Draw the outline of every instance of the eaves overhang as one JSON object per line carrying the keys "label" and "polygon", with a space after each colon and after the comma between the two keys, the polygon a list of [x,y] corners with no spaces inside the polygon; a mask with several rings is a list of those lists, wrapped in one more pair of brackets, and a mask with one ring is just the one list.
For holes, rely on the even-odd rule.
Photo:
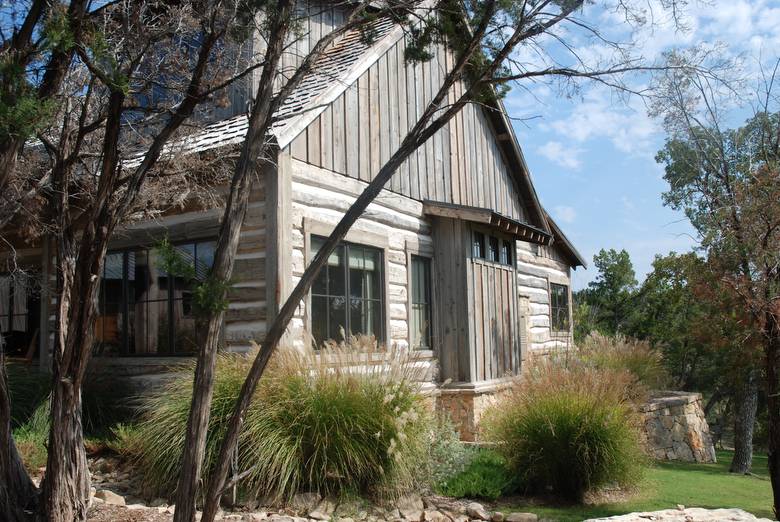
{"label": "eaves overhang", "polygon": [[423,200],[423,213],[428,216],[442,217],[467,221],[484,225],[492,229],[514,237],[519,240],[542,245],[551,245],[554,237],[549,233],[537,227],[506,216],[490,209],[428,200]]}

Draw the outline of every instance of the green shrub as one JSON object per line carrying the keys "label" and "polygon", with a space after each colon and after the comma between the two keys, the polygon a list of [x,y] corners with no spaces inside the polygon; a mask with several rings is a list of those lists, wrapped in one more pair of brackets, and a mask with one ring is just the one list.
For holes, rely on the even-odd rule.
{"label": "green shrub", "polygon": [[427,470],[425,472],[431,486],[436,490],[442,484],[465,470],[475,455],[475,451],[465,446],[461,441],[458,433],[448,417],[440,415],[433,419],[434,423],[430,431]]}
{"label": "green shrub", "polygon": [[579,346],[578,355],[582,360],[598,369],[615,370],[625,370],[634,375],[639,382],[649,389],[662,389],[668,385],[669,377],[664,367],[661,353],[652,347],[649,342],[626,337],[621,335],[609,336],[596,332],[591,332]]}
{"label": "green shrub", "polygon": [[490,450],[475,450],[473,457],[463,470],[438,483],[435,487],[436,492],[443,495],[459,498],[477,498],[492,501],[513,490],[515,478],[507,467],[505,459],[498,453]]}
{"label": "green shrub", "polygon": [[[244,422],[237,455],[237,472],[248,471],[240,487],[251,496],[268,496],[281,501],[302,490],[315,490],[325,494],[337,494],[347,491],[379,497],[394,497],[417,486],[418,467],[425,457],[430,424],[414,378],[413,355],[393,351],[381,356],[389,363],[381,365],[371,363],[378,353],[362,353],[353,346],[331,346],[318,352],[281,349],[273,358],[260,384]],[[166,494],[174,489],[191,397],[192,374],[186,373],[143,403],[143,417],[133,438],[138,449],[138,462],[149,484]],[[237,355],[223,354],[218,358],[205,465],[206,472],[214,466],[217,448],[252,359]]]}
{"label": "green shrub", "polygon": [[552,492],[568,500],[581,501],[587,491],[611,484],[626,486],[633,484],[639,477],[642,458],[635,412],[632,402],[636,382],[626,371],[601,370],[575,363],[568,366],[552,361],[539,361],[531,372],[520,380],[487,412],[484,424],[487,438],[494,443],[516,477],[519,485],[529,491]]}
{"label": "green shrub", "polygon": [[34,471],[41,467],[45,466],[47,456],[46,445],[48,440],[49,430],[49,402],[46,400],[38,404],[38,407],[26,418],[25,423],[13,430],[14,440],[20,455],[24,463],[28,470]]}

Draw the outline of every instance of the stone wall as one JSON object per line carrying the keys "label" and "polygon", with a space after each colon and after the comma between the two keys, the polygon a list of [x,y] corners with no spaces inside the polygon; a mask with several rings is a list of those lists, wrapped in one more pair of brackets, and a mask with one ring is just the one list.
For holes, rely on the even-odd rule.
{"label": "stone wall", "polygon": [[716,462],[716,457],[708,426],[701,403],[701,395],[697,393],[675,392],[662,392],[653,396],[641,409],[643,416],[643,429],[649,454],[659,460],[671,460],[706,463]]}

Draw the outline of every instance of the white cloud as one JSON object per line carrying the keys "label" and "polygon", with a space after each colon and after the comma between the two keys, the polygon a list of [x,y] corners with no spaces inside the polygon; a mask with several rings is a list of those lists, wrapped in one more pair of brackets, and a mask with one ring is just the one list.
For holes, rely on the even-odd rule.
{"label": "white cloud", "polygon": [[580,168],[581,163],[577,156],[583,151],[573,147],[568,147],[558,141],[549,141],[536,149],[539,153],[550,161],[565,168],[575,170]]}
{"label": "white cloud", "polygon": [[574,208],[570,206],[558,205],[553,208],[553,213],[557,220],[563,223],[573,223],[576,218],[576,212]]}

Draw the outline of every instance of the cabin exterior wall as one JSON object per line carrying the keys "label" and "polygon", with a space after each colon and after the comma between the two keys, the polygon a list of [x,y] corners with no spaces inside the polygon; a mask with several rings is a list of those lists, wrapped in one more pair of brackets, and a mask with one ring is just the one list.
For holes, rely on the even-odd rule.
{"label": "cabin exterior wall", "polygon": [[[554,247],[535,245],[524,242],[517,242],[517,282],[522,312],[525,319],[525,335],[530,354],[543,354],[552,351],[570,348],[573,342],[571,280],[571,267],[563,259]],[[568,328],[558,330],[553,327],[551,304],[551,283],[566,286],[568,314]]]}

